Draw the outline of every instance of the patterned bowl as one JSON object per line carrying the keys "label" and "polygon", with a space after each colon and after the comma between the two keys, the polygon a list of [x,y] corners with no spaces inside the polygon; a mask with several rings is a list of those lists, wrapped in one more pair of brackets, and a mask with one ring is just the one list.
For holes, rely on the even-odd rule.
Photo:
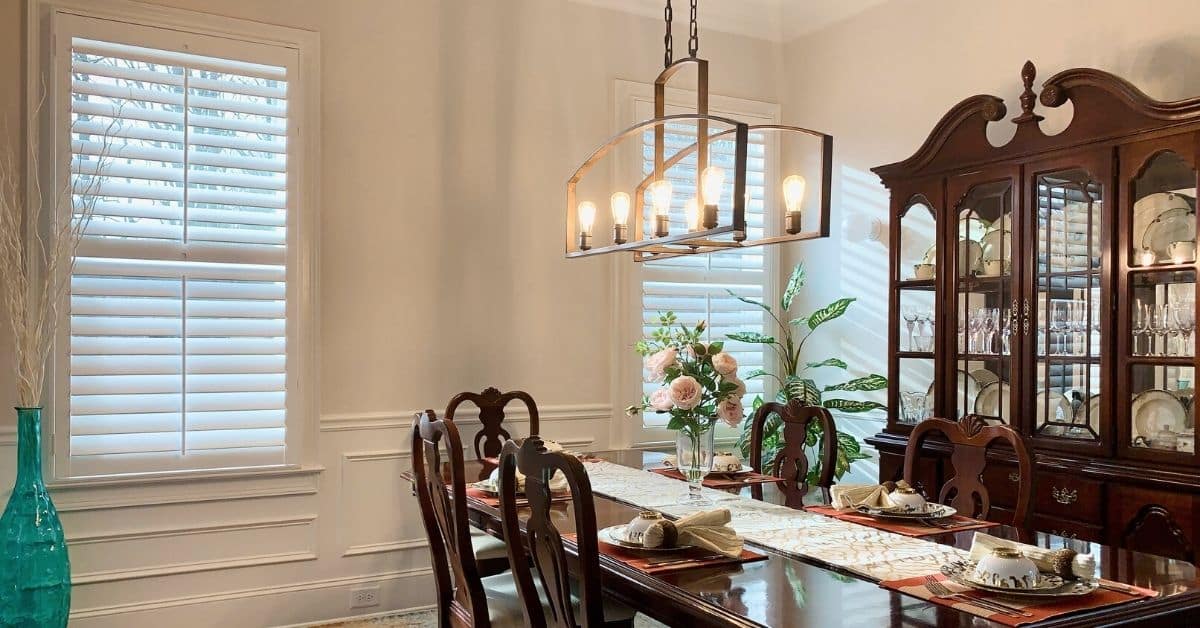
{"label": "patterned bowl", "polygon": [[987,556],[983,557],[977,564],[973,573],[973,578],[982,583],[995,587],[1017,589],[1031,589],[1037,586],[1039,579],[1039,570],[1033,561],[1023,555],[1019,550],[1005,547],[997,547]]}

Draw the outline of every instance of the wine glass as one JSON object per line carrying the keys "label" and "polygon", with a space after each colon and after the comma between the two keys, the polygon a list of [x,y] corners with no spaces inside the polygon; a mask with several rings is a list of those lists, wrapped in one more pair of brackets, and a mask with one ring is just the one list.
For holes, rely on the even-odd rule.
{"label": "wine glass", "polygon": [[912,307],[904,307],[902,316],[906,322],[908,337],[908,342],[907,346],[909,351],[913,351],[913,335],[916,322],[919,316],[917,309]]}
{"label": "wine glass", "polygon": [[1167,336],[1166,349],[1168,355],[1180,355],[1180,350],[1179,346],[1181,331],[1175,317],[1175,311],[1179,309],[1179,305],[1174,303],[1163,304],[1163,310],[1162,314],[1164,321],[1164,327]]}
{"label": "wine glass", "polygon": [[1001,329],[1001,350],[1003,355],[1009,355],[1011,351],[1010,339],[1012,331],[1011,327],[1012,323],[1011,316],[1011,312],[1007,310],[1000,311]]}
{"label": "wine glass", "polygon": [[1053,355],[1060,355],[1065,354],[1064,341],[1063,337],[1067,329],[1067,318],[1064,310],[1061,304],[1052,304],[1049,325],[1050,338],[1049,336],[1050,352]]}
{"label": "wine glass", "polygon": [[1150,355],[1166,355],[1165,348],[1163,342],[1165,335],[1164,319],[1160,316],[1161,306],[1156,304],[1147,304],[1146,311],[1148,322],[1147,326],[1150,339]]}
{"label": "wine glass", "polygon": [[969,312],[968,327],[969,334],[968,343],[968,352],[973,354],[982,353],[980,346],[980,336],[983,323],[983,319],[981,310]]}
{"label": "wine glass", "polygon": [[1192,347],[1192,338],[1195,328],[1195,305],[1194,301],[1186,301],[1173,307],[1173,316],[1178,332],[1183,336],[1182,341],[1180,354],[1185,355],[1194,355],[1194,350]]}
{"label": "wine glass", "polygon": [[995,346],[995,337],[997,330],[998,309],[992,308],[986,308],[984,311],[984,320],[985,342],[982,352],[990,354],[996,353]]}
{"label": "wine glass", "polygon": [[1140,300],[1136,300],[1133,310],[1133,321],[1132,326],[1133,340],[1132,355],[1145,355],[1149,354],[1149,348],[1141,348],[1142,343],[1138,341],[1147,334],[1149,324],[1146,306]]}
{"label": "wine glass", "polygon": [[1086,333],[1088,328],[1088,320],[1087,303],[1084,301],[1074,301],[1071,319],[1072,343],[1072,350],[1074,355],[1084,355],[1087,351]]}

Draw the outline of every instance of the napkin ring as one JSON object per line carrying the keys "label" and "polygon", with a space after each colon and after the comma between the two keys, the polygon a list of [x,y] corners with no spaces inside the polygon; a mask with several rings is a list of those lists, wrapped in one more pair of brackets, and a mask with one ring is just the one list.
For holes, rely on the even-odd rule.
{"label": "napkin ring", "polygon": [[1047,560],[1051,567],[1052,573],[1062,576],[1072,576],[1072,565],[1077,552],[1068,548],[1063,548],[1049,553]]}

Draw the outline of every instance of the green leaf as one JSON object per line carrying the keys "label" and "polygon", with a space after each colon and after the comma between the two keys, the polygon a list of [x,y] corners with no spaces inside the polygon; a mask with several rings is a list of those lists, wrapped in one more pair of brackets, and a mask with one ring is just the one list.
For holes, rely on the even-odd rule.
{"label": "green leaf", "polygon": [[815,406],[821,405],[821,392],[813,380],[794,377],[789,377],[785,385],[785,389],[788,399],[799,399],[804,405]]}
{"label": "green leaf", "polygon": [[805,280],[805,271],[802,263],[796,265],[787,283],[781,299],[781,307],[785,313],[791,306],[794,298],[801,287],[803,287]]}
{"label": "green leaf", "polygon": [[731,334],[727,334],[727,338],[736,341],[759,344],[775,344],[776,340],[774,337],[756,332],[738,332]]}
{"label": "green leaf", "polygon": [[841,384],[826,386],[823,391],[868,391],[881,390],[886,388],[888,383],[887,379],[881,375],[876,374],[872,374],[861,378],[857,378]]}
{"label": "green leaf", "polygon": [[854,298],[842,298],[835,301],[827,306],[816,311],[808,318],[807,323],[810,330],[814,330],[819,326],[824,323],[842,316],[847,310],[850,304],[857,300]]}
{"label": "green leaf", "polygon": [[676,414],[672,413],[671,419],[669,421],[667,427],[668,429],[677,431],[683,428],[685,424],[684,418]]}
{"label": "green leaf", "polygon": [[842,399],[830,399],[823,402],[824,407],[830,409],[835,409],[850,413],[857,413],[870,411],[876,409],[884,409],[886,406],[877,402]]}
{"label": "green leaf", "polygon": [[737,294],[732,289],[726,289],[726,292],[731,296],[747,304],[756,306],[770,313],[770,307],[764,303],[747,297],[743,297]]}
{"label": "green leaf", "polygon": [[699,343],[694,343],[690,346],[692,351],[696,357],[702,357],[707,354],[707,350],[703,344]]}
{"label": "green leaf", "polygon": [[820,362],[808,362],[806,367],[810,368],[827,367],[825,366],[835,367],[843,369],[848,369],[848,364],[844,361],[837,358],[830,358]]}
{"label": "green leaf", "polygon": [[761,377],[769,374],[769,372],[763,369],[756,369],[746,374],[742,379],[749,379],[757,377]]}
{"label": "green leaf", "polygon": [[715,355],[719,353],[723,350],[723,341],[714,341],[709,344],[708,349],[708,355]]}

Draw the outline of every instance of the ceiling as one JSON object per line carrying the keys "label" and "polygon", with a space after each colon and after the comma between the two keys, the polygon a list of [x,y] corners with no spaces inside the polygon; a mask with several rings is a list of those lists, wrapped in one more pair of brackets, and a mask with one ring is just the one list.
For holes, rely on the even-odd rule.
{"label": "ceiling", "polygon": [[[698,5],[701,29],[726,32],[775,41],[788,41],[855,15],[887,0],[701,0]],[[569,0],[576,3],[597,6],[643,16],[662,19],[665,0]],[[687,20],[688,0],[673,0],[676,21]]]}

